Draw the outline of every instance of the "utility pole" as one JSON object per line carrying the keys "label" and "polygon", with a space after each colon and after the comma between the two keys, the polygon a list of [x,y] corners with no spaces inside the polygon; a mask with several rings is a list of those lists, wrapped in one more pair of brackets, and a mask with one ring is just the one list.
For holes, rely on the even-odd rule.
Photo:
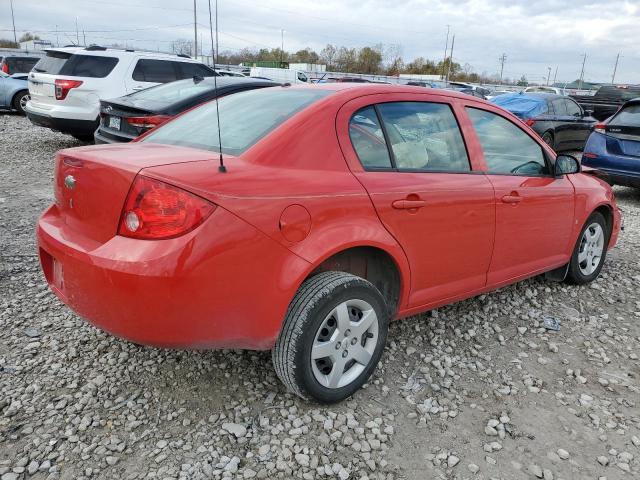
{"label": "utility pole", "polygon": [[76,45],[78,46],[80,45],[79,38],[78,21],[78,17],[76,17]]}
{"label": "utility pole", "polygon": [[500,84],[502,84],[503,74],[504,64],[506,61],[507,56],[506,55],[504,52],[499,59],[501,65],[500,76]]}
{"label": "utility pole", "polygon": [[281,29],[281,47],[280,64],[280,68],[282,68],[283,59],[284,47],[284,31],[285,30]]}
{"label": "utility pole", "polygon": [[13,0],[10,0],[11,14],[12,18],[13,30],[14,37],[14,41],[17,45],[17,37],[16,32],[14,15],[13,4]]}
{"label": "utility pole", "polygon": [[442,70],[441,79],[444,80],[445,76],[445,69],[447,54],[448,45],[448,41],[450,30],[450,25],[447,25],[447,30],[445,48],[443,61],[442,66]]}
{"label": "utility pole", "polygon": [[58,30],[58,26],[56,23],[56,47],[59,47],[60,46],[59,41]]}
{"label": "utility pole", "polygon": [[584,70],[587,56],[586,52],[584,55],[583,53],[583,60],[582,65],[579,82],[579,89],[582,89],[584,77]]}
{"label": "utility pole", "polygon": [[548,86],[550,81],[550,77],[552,68],[550,67],[548,67],[548,73],[546,81],[546,85]]}
{"label": "utility pole", "polygon": [[197,58],[198,53],[198,49],[197,44],[198,46],[197,35],[197,11],[196,0],[193,1],[194,21],[194,47],[193,52],[195,52],[195,54],[194,58]]}
{"label": "utility pole", "polygon": [[449,77],[451,69],[451,65],[453,61],[453,52],[455,41],[455,33],[452,38],[451,51],[450,49],[449,62],[447,68],[446,81],[447,85],[449,81]]}
{"label": "utility pole", "polygon": [[556,82],[558,70],[558,66],[556,66],[553,82],[554,85]]}
{"label": "utility pole", "polygon": [[616,59],[611,82],[613,85],[615,82],[615,78],[617,70],[618,63],[619,61],[620,53],[618,53]]}
{"label": "utility pole", "polygon": [[86,40],[86,36],[84,28],[83,31],[83,38],[84,46],[87,46]]}

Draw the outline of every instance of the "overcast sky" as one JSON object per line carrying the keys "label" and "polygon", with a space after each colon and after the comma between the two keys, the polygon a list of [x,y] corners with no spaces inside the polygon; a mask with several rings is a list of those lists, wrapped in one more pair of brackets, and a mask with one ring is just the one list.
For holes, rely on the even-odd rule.
{"label": "overcast sky", "polygon": [[[557,66],[559,82],[579,78],[583,54],[587,54],[584,80],[611,81],[616,55],[621,53],[616,82],[640,83],[640,0],[326,0],[320,1],[296,0],[219,0],[220,50],[231,50],[280,46],[283,28],[285,49],[291,52],[308,46],[319,51],[328,43],[357,47],[381,43],[400,45],[406,62],[418,56],[439,60],[443,57],[448,24],[455,35],[454,60],[462,64],[469,63],[477,73],[499,73],[499,57],[503,52],[507,56],[504,75],[515,79],[524,74],[531,81],[542,81],[550,66],[552,80]],[[75,24],[77,16],[80,30],[84,29],[87,43],[125,43],[132,47],[168,50],[172,39],[193,39],[193,0],[14,0],[15,19],[18,36],[25,31],[37,31],[41,37],[56,42],[55,29],[67,32],[58,34],[59,42],[65,45],[75,38]],[[199,31],[206,45],[205,54],[210,52],[207,0],[197,0]],[[0,0],[0,37],[11,38],[13,34],[8,0]]]}

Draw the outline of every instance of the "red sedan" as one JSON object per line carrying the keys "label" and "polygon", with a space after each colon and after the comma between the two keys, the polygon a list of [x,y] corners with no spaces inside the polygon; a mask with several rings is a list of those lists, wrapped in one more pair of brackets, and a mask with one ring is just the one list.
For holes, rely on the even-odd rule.
{"label": "red sedan", "polygon": [[328,84],[276,87],[239,93],[219,100],[220,137],[215,102],[193,109],[127,146],[91,146],[60,151],[56,159],[55,202],[40,218],[37,231],[42,269],[52,289],[65,303],[97,327],[134,342],[164,347],[271,349],[276,372],[289,389],[303,397],[331,403],[348,397],[367,380],[383,352],[389,321],[464,299],[542,273],[580,285],[598,277],[607,251],[615,245],[622,221],[610,186],[588,172],[581,172],[576,158],[555,154],[529,127],[504,110],[476,98],[452,92],[391,85]]}

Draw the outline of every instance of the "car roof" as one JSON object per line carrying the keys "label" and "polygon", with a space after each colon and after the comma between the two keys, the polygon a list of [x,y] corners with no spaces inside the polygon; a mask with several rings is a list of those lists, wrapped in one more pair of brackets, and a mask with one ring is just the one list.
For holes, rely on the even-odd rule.
{"label": "car roof", "polygon": [[163,59],[163,60],[170,59],[176,61],[196,63],[203,63],[190,57],[174,54],[141,50],[125,49],[92,46],[88,47],[72,47],[49,48],[44,50],[46,52],[60,52],[73,54],[97,56],[140,57]]}
{"label": "car roof", "polygon": [[347,96],[351,96],[392,93],[416,93],[434,95],[440,95],[444,97],[458,98],[467,100],[472,99],[483,100],[476,97],[471,97],[468,95],[451,90],[446,90],[438,88],[425,89],[424,87],[401,84],[360,83],[352,82],[337,82],[333,83],[296,84],[286,88],[298,89],[315,89],[330,90],[339,93],[343,93]]}

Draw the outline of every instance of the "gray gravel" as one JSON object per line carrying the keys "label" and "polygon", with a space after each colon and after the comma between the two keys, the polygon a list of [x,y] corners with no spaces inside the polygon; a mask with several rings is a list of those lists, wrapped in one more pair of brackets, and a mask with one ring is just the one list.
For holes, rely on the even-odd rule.
{"label": "gray gravel", "polygon": [[[0,430],[0,479],[177,478],[313,478],[368,479],[482,478],[523,479],[639,478],[640,474],[640,268],[637,255],[640,238],[640,195],[631,189],[615,189],[628,226],[617,248],[610,255],[600,279],[588,287],[574,287],[535,279],[392,325],[382,362],[368,386],[344,404],[328,407],[306,403],[286,392],[273,373],[269,352],[218,351],[214,352],[160,350],[133,345],[94,329],[70,311],[49,292],[40,273],[34,245],[34,222],[51,200],[52,158],[57,149],[78,145],[72,138],[34,127],[21,116],[0,114]],[[561,322],[560,332],[544,330],[541,319],[549,314]]]}

